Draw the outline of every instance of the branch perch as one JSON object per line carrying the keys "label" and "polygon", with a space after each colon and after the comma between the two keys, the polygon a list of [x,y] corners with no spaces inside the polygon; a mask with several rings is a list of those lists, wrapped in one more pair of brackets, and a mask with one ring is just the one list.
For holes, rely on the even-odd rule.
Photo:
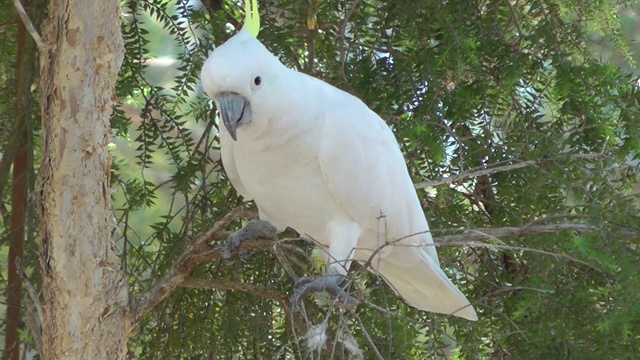
{"label": "branch perch", "polygon": [[[199,264],[222,257],[223,247],[215,247],[210,245],[211,242],[224,238],[223,236],[228,234],[225,228],[234,220],[248,214],[244,209],[236,208],[213,225],[212,228],[201,235],[193,242],[192,242],[176,261],[172,267],[159,281],[143,294],[132,302],[132,324],[137,324],[140,320],[144,316],[157,306],[179,286],[184,282],[188,275],[192,273]],[[273,241],[267,241],[267,245],[257,239],[240,246],[238,250],[243,251],[262,249],[269,249]]]}
{"label": "branch perch", "polygon": [[[208,280],[188,279],[189,275],[202,263],[222,258],[225,246],[211,246],[211,241],[225,239],[230,233],[224,229],[235,219],[253,215],[241,209],[235,209],[213,225],[210,229],[196,239],[180,256],[169,271],[154,285],[150,289],[133,301],[132,308],[132,324],[136,324],[179,287],[231,290],[249,292],[279,302],[285,311],[290,315],[290,307],[287,300],[283,295],[255,285],[222,280]],[[433,241],[437,244],[469,243],[480,240],[499,237],[528,235],[564,231],[590,232],[599,229],[594,226],[577,223],[564,223],[544,225],[526,225],[522,227],[484,228],[467,230],[461,234],[435,237]],[[273,251],[281,262],[284,255],[273,249],[283,240],[275,240],[271,238],[256,238],[239,244],[238,253],[260,250],[268,250]],[[282,265],[287,267],[288,262],[284,261]],[[288,272],[293,272],[289,267]]]}

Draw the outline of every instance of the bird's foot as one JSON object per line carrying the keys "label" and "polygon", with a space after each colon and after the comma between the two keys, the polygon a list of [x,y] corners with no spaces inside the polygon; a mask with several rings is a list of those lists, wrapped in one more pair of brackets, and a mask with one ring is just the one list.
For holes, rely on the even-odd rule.
{"label": "bird's foot", "polygon": [[333,296],[337,301],[340,306],[346,309],[353,309],[357,303],[355,298],[347,294],[339,285],[345,277],[341,275],[326,275],[315,279],[304,277],[297,280],[294,286],[294,293],[292,299],[293,310],[297,310],[304,298],[313,293],[326,292]]}
{"label": "bird's foot", "polygon": [[269,238],[276,238],[277,230],[274,226],[267,222],[262,220],[252,220],[241,229],[234,233],[225,241],[222,255],[223,259],[229,259],[242,243],[246,241],[262,237]]}

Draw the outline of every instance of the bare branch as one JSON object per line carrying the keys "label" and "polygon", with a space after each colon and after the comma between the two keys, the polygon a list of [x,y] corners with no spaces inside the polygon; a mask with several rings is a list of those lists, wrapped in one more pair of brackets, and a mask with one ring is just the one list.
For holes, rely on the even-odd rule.
{"label": "bare branch", "polygon": [[520,251],[537,254],[541,255],[548,256],[558,259],[562,259],[583,265],[597,271],[602,271],[596,265],[572,256],[560,253],[533,248],[521,246],[514,246],[499,244],[494,244],[483,242],[476,242],[471,241],[463,243],[473,247],[482,248],[486,248],[490,250],[495,250]]}
{"label": "bare branch", "polygon": [[508,1],[505,1],[511,13],[512,17],[512,19],[516,27],[518,35],[518,41],[520,41],[524,36],[523,37],[523,32],[520,24],[515,10],[513,6],[512,5],[510,0],[506,0]]}
{"label": "bare branch", "polygon": [[33,285],[29,280],[23,266],[21,258],[16,258],[16,265],[18,273],[22,280],[32,301],[35,308],[37,312],[39,322],[41,325],[44,318],[44,311],[38,293]]}
{"label": "bare branch", "polygon": [[359,325],[361,330],[370,346],[370,347],[376,355],[377,358],[380,359],[384,360],[384,358],[379,351],[375,343],[369,334],[368,330],[367,332],[365,326],[360,317],[357,313],[353,312],[354,316],[357,321]]}
{"label": "bare branch", "polygon": [[[489,228],[471,229],[466,230],[463,234],[433,237],[434,245],[442,245],[465,244],[479,246],[487,246],[488,244],[475,243],[476,241],[507,236],[515,236],[564,231],[571,231],[590,232],[600,229],[594,226],[577,223],[566,223],[562,224],[540,225],[535,226],[527,225],[520,227]],[[385,242],[371,253],[368,260],[361,265],[365,268],[371,266],[373,262],[381,251],[387,247],[392,246],[423,247],[428,245],[405,244],[401,243],[405,239],[425,232],[410,234],[404,237]],[[548,254],[546,252],[534,249],[522,248],[517,248],[520,250],[525,250]],[[514,246],[510,248],[516,249]],[[506,246],[501,247],[506,248]]]}
{"label": "bare branch", "polygon": [[545,162],[552,161],[565,157],[573,159],[585,159],[589,160],[603,157],[604,155],[600,153],[590,153],[586,154],[578,154],[566,155],[549,158],[545,158],[538,160],[529,160],[506,165],[480,169],[474,169],[462,172],[456,175],[441,178],[436,180],[421,182],[413,185],[416,189],[420,189],[442,185],[455,182],[463,179],[504,172],[524,168]]}
{"label": "bare branch", "polygon": [[185,288],[206,289],[231,290],[251,293],[272,300],[277,301],[283,309],[287,317],[291,318],[297,331],[304,332],[308,331],[306,325],[302,322],[295,319],[287,298],[281,294],[267,289],[267,288],[247,283],[226,280],[194,279],[186,279],[180,286]]}
{"label": "bare branch", "polygon": [[499,237],[528,235],[564,231],[591,232],[599,229],[594,226],[577,223],[565,223],[561,224],[539,225],[534,226],[516,227],[492,228],[471,229],[462,234],[442,236],[433,238],[434,242],[439,245],[450,243],[463,243]]}
{"label": "bare branch", "polygon": [[339,61],[341,65],[339,71],[340,75],[344,82],[346,86],[350,86],[350,84],[345,71],[346,61],[348,50],[346,42],[346,33],[348,25],[349,20],[355,13],[359,4],[362,0],[355,0],[345,15],[341,25],[336,39],[340,45],[340,56]]}
{"label": "bare branch", "polygon": [[238,282],[234,281],[215,279],[217,280],[207,279],[195,279],[186,279],[180,286],[185,288],[206,289],[228,290],[232,290],[251,293],[269,299],[279,302],[284,307],[286,312],[289,313],[290,311],[286,298],[279,293],[269,290],[266,288],[243,282]]}
{"label": "bare branch", "polygon": [[290,262],[285,255],[281,245],[280,243],[275,243],[273,247],[273,251],[274,255],[275,255],[287,274],[296,282],[299,278],[295,272],[293,270]]}
{"label": "bare branch", "polygon": [[35,303],[31,302],[27,302],[26,306],[27,314],[27,326],[31,332],[39,354],[43,354],[44,350],[42,339],[42,327],[41,322],[37,319],[38,317]]}
{"label": "bare branch", "polygon": [[11,169],[17,148],[16,144],[23,139],[16,134],[20,133],[13,128],[13,133],[8,137],[9,141],[6,147],[3,149],[4,151],[2,158],[0,160],[0,198],[4,195],[5,186],[8,182],[9,177],[11,174]]}
{"label": "bare branch", "polygon": [[[135,300],[132,305],[132,324],[136,323],[178,287],[197,266],[207,261],[218,258],[222,255],[222,247],[214,247],[210,245],[212,241],[221,239],[223,235],[229,234],[225,230],[227,225],[247,211],[240,208],[236,208],[213,225],[213,227],[200,236],[192,243],[188,247],[180,256],[169,271],[154,285],[147,291]],[[256,242],[252,241],[245,245],[240,246],[240,250],[246,251],[250,246],[256,246]],[[270,241],[268,246],[273,245]]]}
{"label": "bare branch", "polygon": [[35,28],[35,27],[28,16],[24,8],[19,0],[13,0],[14,5],[25,27],[35,42],[39,50],[42,51],[45,47],[42,38]]}
{"label": "bare branch", "polygon": [[526,161],[518,163],[490,168],[478,170],[467,171],[451,176],[442,178],[437,180],[421,182],[413,185],[417,189],[421,189],[429,187],[433,187],[458,181],[467,178],[476,177],[514,170],[534,165],[538,163],[538,161]]}
{"label": "bare branch", "polygon": [[[235,209],[213,225],[213,227],[196,239],[180,256],[169,271],[154,285],[145,293],[133,301],[132,308],[132,323],[136,324],[144,316],[157,306],[179,287],[202,288],[211,288],[242,291],[256,294],[280,302],[285,310],[289,314],[290,308],[283,296],[264,288],[249,284],[219,280],[188,280],[187,278],[201,263],[222,258],[224,246],[211,246],[212,241],[224,239],[230,234],[225,228],[231,221],[243,215],[252,215],[243,209]],[[577,223],[565,223],[561,224],[539,225],[528,224],[522,227],[485,228],[466,230],[464,234],[442,236],[433,238],[436,244],[449,244],[460,243],[469,244],[479,240],[498,237],[527,235],[563,231],[571,231],[588,232],[598,230],[594,226]],[[271,238],[256,238],[241,243],[237,249],[238,253],[260,250],[270,250],[275,254],[291,276],[296,277],[281,248],[277,248],[280,242],[288,240],[275,240]],[[392,241],[384,244],[375,253],[385,247],[394,245],[398,241]]]}
{"label": "bare branch", "polygon": [[38,351],[41,355],[43,353],[42,330],[42,322],[44,318],[44,312],[42,304],[38,295],[38,293],[33,285],[29,280],[25,271],[21,258],[15,258],[17,271],[23,282],[32,301],[26,303],[27,315],[27,325],[31,331]]}

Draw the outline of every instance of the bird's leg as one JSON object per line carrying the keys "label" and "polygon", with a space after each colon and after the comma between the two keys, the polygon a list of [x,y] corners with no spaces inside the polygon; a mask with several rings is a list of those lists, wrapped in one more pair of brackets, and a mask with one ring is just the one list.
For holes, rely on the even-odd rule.
{"label": "bird's leg", "polygon": [[224,244],[222,258],[227,259],[236,251],[240,244],[246,241],[262,237],[276,239],[277,229],[267,221],[259,220],[252,220],[241,229],[229,236],[229,237]]}
{"label": "bird's leg", "polygon": [[292,301],[294,309],[297,308],[304,298],[313,293],[322,292],[326,292],[332,295],[345,308],[351,308],[355,306],[356,302],[355,298],[349,295],[339,286],[343,281],[345,276],[338,271],[333,267],[331,267],[326,275],[313,279],[306,277],[302,277],[296,281],[294,287],[295,289]]}
{"label": "bird's leg", "polygon": [[312,293],[321,292],[325,291],[332,295],[346,308],[354,307],[356,303],[355,299],[347,294],[339,285],[345,278],[352,259],[354,255],[354,250],[361,232],[359,224],[349,221],[338,220],[328,223],[326,229],[329,236],[328,259],[328,270],[326,275],[315,279],[303,278],[299,279],[295,285],[295,291],[292,299],[294,308],[299,305],[303,298]]}

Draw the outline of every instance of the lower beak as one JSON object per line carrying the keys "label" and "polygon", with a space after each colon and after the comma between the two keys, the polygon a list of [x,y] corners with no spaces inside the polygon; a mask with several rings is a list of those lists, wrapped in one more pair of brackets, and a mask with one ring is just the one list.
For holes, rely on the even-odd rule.
{"label": "lower beak", "polygon": [[252,115],[250,102],[244,97],[238,94],[230,92],[221,92],[216,98],[216,100],[221,117],[226,128],[234,141],[237,141],[237,128],[251,121],[251,117]]}

